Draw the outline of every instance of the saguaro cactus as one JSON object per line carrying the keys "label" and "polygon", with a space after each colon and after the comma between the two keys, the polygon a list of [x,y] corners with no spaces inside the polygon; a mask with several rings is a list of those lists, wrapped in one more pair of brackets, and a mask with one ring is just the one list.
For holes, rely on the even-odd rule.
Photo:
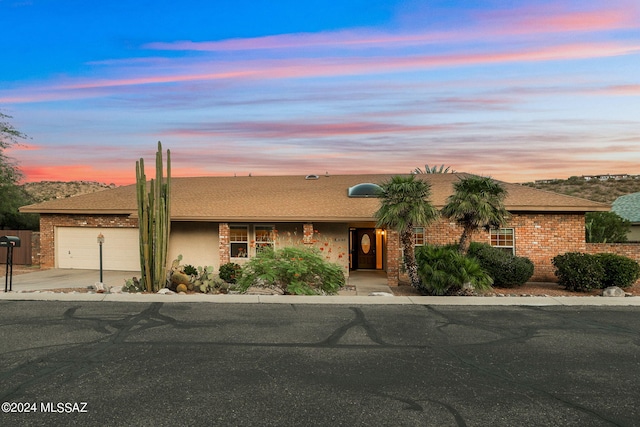
{"label": "saguaro cactus", "polygon": [[156,154],[156,178],[150,180],[149,185],[147,185],[143,158],[136,162],[136,179],[139,225],[139,232],[141,280],[148,292],[156,292],[166,286],[167,269],[166,265],[170,227],[171,174],[170,159],[170,151],[167,149],[167,159],[166,178],[163,177],[163,159],[161,142],[158,142],[158,150]]}

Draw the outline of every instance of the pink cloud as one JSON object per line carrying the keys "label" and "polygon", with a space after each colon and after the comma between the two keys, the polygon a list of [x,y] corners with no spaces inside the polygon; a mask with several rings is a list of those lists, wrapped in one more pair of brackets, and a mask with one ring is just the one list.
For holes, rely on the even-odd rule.
{"label": "pink cloud", "polygon": [[5,103],[48,101],[59,99],[73,99],[103,95],[99,89],[142,85],[176,83],[193,81],[300,78],[374,74],[411,71],[440,67],[464,66],[513,62],[530,62],[610,57],[640,53],[640,46],[621,43],[600,43],[565,44],[554,46],[497,52],[468,52],[437,55],[420,55],[404,57],[364,57],[294,59],[238,62],[233,64],[233,69],[224,72],[206,73],[191,73],[190,68],[201,69],[203,65],[199,63],[191,64],[172,74],[109,79],[85,80],[51,86],[45,89],[36,88],[31,91],[20,91],[22,95],[10,95],[0,96],[0,102]]}
{"label": "pink cloud", "polygon": [[532,6],[499,11],[477,13],[471,19],[472,21],[467,28],[453,28],[448,30],[392,33],[372,30],[367,28],[317,33],[298,33],[274,35],[250,38],[244,38],[197,42],[187,40],[172,42],[154,42],[146,44],[143,48],[155,50],[188,51],[234,51],[284,49],[343,48],[360,48],[365,47],[392,48],[422,45],[448,41],[453,42],[474,41],[481,37],[510,36],[533,34],[551,34],[575,32],[597,32],[636,28],[638,20],[638,8],[628,5],[592,10],[563,10],[551,7],[541,8]]}
{"label": "pink cloud", "polygon": [[617,7],[589,10],[568,11],[552,6],[546,7],[532,6],[516,9],[497,11],[483,12],[476,15],[489,33],[507,35],[537,34],[546,33],[550,34],[576,32],[598,32],[636,28],[638,20],[638,8],[627,5],[623,7],[619,5]]}
{"label": "pink cloud", "polygon": [[179,137],[200,136],[221,136],[240,135],[253,138],[273,138],[277,139],[288,138],[314,138],[347,136],[423,132],[431,132],[443,130],[450,127],[425,125],[418,126],[368,122],[316,123],[262,122],[235,122],[215,125],[198,126],[191,129],[182,129],[168,130],[166,134]]}
{"label": "pink cloud", "polygon": [[629,84],[627,85],[613,85],[602,89],[600,92],[608,94],[627,96],[636,96],[640,95],[640,84]]}

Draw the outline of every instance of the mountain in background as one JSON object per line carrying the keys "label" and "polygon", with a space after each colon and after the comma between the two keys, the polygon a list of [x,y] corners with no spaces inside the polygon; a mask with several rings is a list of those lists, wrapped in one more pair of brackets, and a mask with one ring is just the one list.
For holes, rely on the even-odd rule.
{"label": "mountain in background", "polygon": [[610,204],[620,196],[633,193],[640,192],[640,176],[623,174],[621,175],[592,175],[579,177],[575,176],[565,180],[558,179],[540,180],[533,182],[523,183],[522,185],[553,192],[582,198],[594,201]]}
{"label": "mountain in background", "polygon": [[33,203],[37,203],[54,199],[65,198],[83,194],[91,193],[108,189],[116,188],[116,184],[108,184],[86,181],[71,181],[67,182],[57,181],[44,181],[40,182],[33,182],[22,184],[23,189],[32,197]]}

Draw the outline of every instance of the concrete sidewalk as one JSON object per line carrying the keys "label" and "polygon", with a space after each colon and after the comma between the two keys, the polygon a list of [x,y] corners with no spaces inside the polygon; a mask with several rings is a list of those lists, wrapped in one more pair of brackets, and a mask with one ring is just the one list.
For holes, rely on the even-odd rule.
{"label": "concrete sidewalk", "polygon": [[[388,294],[392,292],[379,272],[360,272],[349,279],[349,286],[355,286],[356,290],[343,295],[331,296],[235,295],[190,294],[186,295],[168,294],[86,293],[82,292],[56,293],[47,290],[62,288],[84,288],[99,281],[99,272],[95,270],[83,270],[51,269],[13,276],[13,292],[0,292],[0,301],[19,300],[93,301],[150,302],[190,302],[268,304],[315,304],[382,305],[437,305],[460,306],[640,306],[640,297],[603,297],[597,296],[571,297],[471,297],[453,296],[449,297],[417,296],[368,296],[373,292],[382,292]],[[122,286],[125,280],[140,274],[136,272],[103,271],[103,282],[108,286]]]}

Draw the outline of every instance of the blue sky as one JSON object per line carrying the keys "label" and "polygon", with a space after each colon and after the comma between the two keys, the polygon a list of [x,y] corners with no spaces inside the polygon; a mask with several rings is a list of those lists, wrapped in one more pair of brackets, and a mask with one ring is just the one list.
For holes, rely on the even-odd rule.
{"label": "blue sky", "polygon": [[0,70],[0,112],[13,116],[12,124],[31,138],[7,153],[18,160],[27,181],[79,179],[121,184],[133,183],[137,158],[152,159],[159,139],[171,151],[174,176],[253,174],[258,175],[328,173],[406,173],[419,166],[445,164],[458,171],[478,173],[513,182],[596,173],[640,173],[640,3],[634,0],[424,1],[113,1],[109,2],[0,0],[2,66]]}

